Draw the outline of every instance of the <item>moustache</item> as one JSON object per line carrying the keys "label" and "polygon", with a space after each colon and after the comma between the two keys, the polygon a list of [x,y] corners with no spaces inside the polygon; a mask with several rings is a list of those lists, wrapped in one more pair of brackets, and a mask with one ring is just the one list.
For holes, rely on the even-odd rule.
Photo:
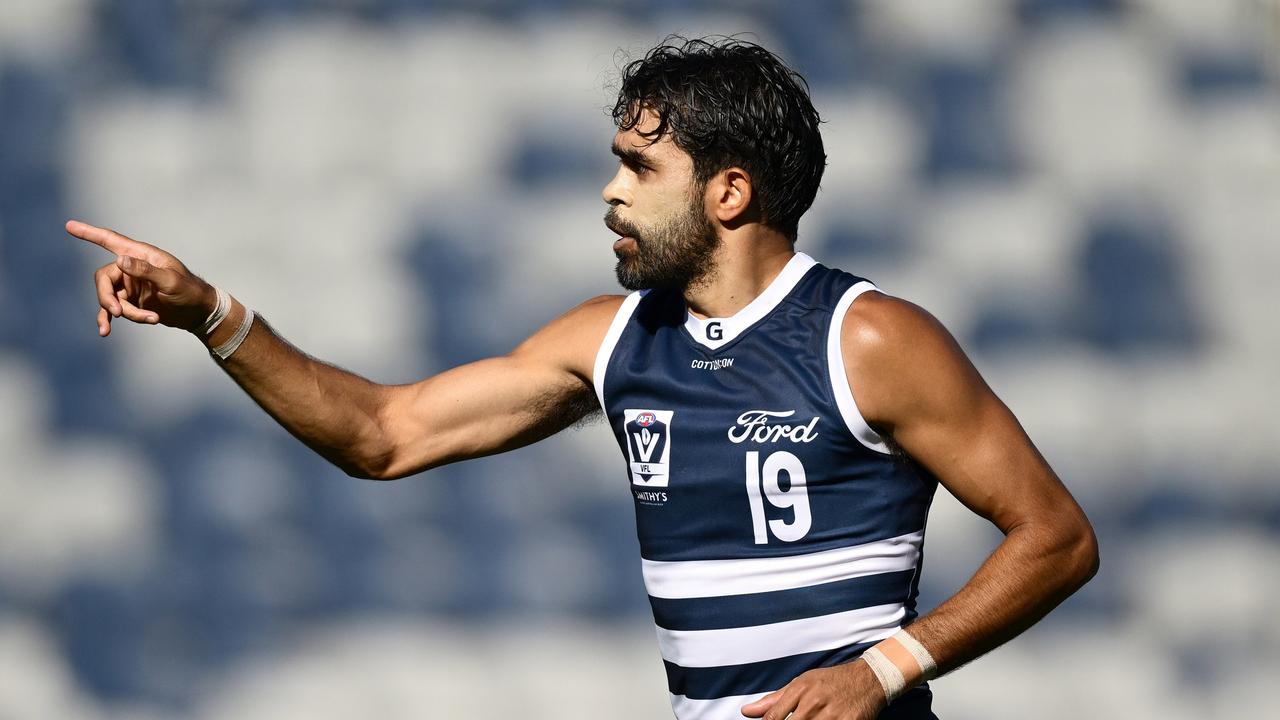
{"label": "moustache", "polygon": [[620,217],[616,207],[608,210],[604,217],[604,222],[609,229],[620,236],[627,237],[631,237],[639,243],[641,239],[639,230],[635,225]]}

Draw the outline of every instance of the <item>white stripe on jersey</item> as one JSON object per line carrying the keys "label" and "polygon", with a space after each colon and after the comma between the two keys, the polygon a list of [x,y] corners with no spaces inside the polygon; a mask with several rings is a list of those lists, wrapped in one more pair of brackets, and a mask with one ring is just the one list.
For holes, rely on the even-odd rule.
{"label": "white stripe on jersey", "polygon": [[805,554],[778,557],[722,560],[674,561],[667,562],[642,559],[643,575],[648,594],[654,597],[672,599],[715,597],[794,589],[876,574],[915,569],[918,563],[924,530],[884,540]]}
{"label": "white stripe on jersey", "polygon": [[769,693],[758,693],[753,695],[731,696],[708,700],[688,698],[682,695],[671,695],[671,704],[676,718],[680,719],[715,720],[746,720],[741,711],[742,707],[763,697]]}
{"label": "white stripe on jersey", "polygon": [[905,607],[901,602],[846,611],[833,614],[747,627],[690,631],[673,631],[657,627],[658,642],[662,658],[683,667],[713,667],[751,663],[807,653],[840,648],[850,645],[881,640],[888,637],[898,630],[906,615]]}
{"label": "white stripe on jersey", "polygon": [[845,369],[842,345],[842,326],[848,310],[855,299],[865,292],[880,290],[873,283],[864,280],[853,285],[842,296],[833,311],[827,342],[828,369],[837,406],[851,434],[863,445],[882,454],[891,454],[890,449],[880,436],[869,426],[858,409]]}

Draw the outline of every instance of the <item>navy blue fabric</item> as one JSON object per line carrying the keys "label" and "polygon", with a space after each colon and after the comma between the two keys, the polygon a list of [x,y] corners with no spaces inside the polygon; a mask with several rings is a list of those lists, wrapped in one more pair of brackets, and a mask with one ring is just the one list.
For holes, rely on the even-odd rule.
{"label": "navy blue fabric", "polygon": [[835,649],[731,666],[687,668],[665,661],[669,692],[695,699],[711,699],[768,692],[781,688],[803,673],[814,668],[828,667],[853,661],[875,643],[868,642]]}
{"label": "navy blue fabric", "polygon": [[[704,668],[685,668],[665,661],[669,692],[694,699],[711,699],[769,692],[782,688],[804,672],[817,668],[831,667],[854,661],[867,649],[876,644],[869,642],[828,651],[798,655],[766,661],[733,666]],[[937,720],[931,711],[932,693],[927,682],[913,688],[899,698],[879,715],[880,720]]]}
{"label": "navy blue fabric", "polygon": [[[887,455],[865,447],[846,428],[832,394],[825,350],[832,311],[842,293],[862,278],[816,264],[771,312],[728,344],[713,351],[695,342],[683,325],[687,311],[679,292],[652,291],[642,298],[611,354],[603,383],[608,421],[626,459],[625,408],[675,411],[669,428],[670,477],[663,502],[647,502],[639,487],[632,487],[642,556],[649,560],[676,561],[784,556],[851,546],[922,530],[937,479],[907,457]],[[782,449],[798,456],[805,468],[813,528],[799,541],[756,544],[745,482],[745,452],[755,450],[763,457]],[[750,410],[795,411],[792,421],[803,422],[818,416],[813,442],[731,443],[725,435],[742,413]],[[716,370],[693,368],[694,362],[733,358],[733,365]],[[765,504],[767,518],[792,521],[792,511]]]}
{"label": "navy blue fabric", "polygon": [[926,683],[911,689],[900,697],[878,715],[878,720],[938,720],[937,716],[932,712],[931,705],[933,697],[931,690]]}
{"label": "navy blue fabric", "polygon": [[[922,531],[937,479],[906,455],[883,453],[862,444],[844,422],[833,393],[826,349],[833,311],[844,293],[863,279],[820,265],[813,265],[773,308],[727,343],[713,350],[697,342],[684,326],[687,310],[680,292],[653,291],[643,295],[609,355],[602,386],[606,413],[624,458],[633,496],[642,557],[650,561],[673,562],[782,558],[853,546]],[[687,598],[649,597],[657,625],[669,630],[690,631],[742,628],[830,615],[854,609],[902,603],[908,620],[914,618],[921,560],[911,568],[847,580],[766,592]],[[855,660],[870,643],[724,667],[683,667],[666,660],[670,692],[694,699],[710,699],[776,690],[807,670]],[[782,539],[772,529],[759,538],[747,487],[751,464],[762,478],[767,457],[789,452],[803,469],[811,519],[808,531],[798,538]],[[775,413],[768,425],[808,426],[808,431],[759,439],[729,432],[741,428],[740,417],[755,410]],[[903,698],[881,717],[919,720],[932,717],[927,687]],[[756,499],[767,522],[796,523],[796,509]],[[784,494],[792,490],[790,472],[778,472],[777,481]]]}
{"label": "navy blue fabric", "polygon": [[845,611],[853,607],[869,607],[900,602],[909,595],[915,570],[869,575],[820,585],[788,590],[716,597],[671,599],[650,596],[655,622],[659,627],[678,631],[719,629],[760,625],[825,615]]}

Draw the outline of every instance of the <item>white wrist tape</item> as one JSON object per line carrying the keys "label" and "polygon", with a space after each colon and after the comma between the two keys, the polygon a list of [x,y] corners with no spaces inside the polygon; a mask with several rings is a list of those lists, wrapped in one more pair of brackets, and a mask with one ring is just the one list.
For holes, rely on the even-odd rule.
{"label": "white wrist tape", "polygon": [[903,673],[876,647],[872,647],[864,652],[861,657],[868,664],[880,683],[885,694],[887,703],[891,703],[907,690],[907,684]]}
{"label": "white wrist tape", "polygon": [[256,314],[246,306],[244,318],[234,334],[224,343],[215,347],[211,348],[210,352],[224,361],[228,359],[240,346],[247,337],[251,329]]}
{"label": "white wrist tape", "polygon": [[933,679],[937,674],[937,666],[935,660],[923,645],[904,629],[900,631],[893,636],[916,660],[922,671],[921,682]]}
{"label": "white wrist tape", "polygon": [[[889,638],[864,652],[862,656],[879,681],[889,704],[901,696],[910,687],[933,678],[937,673],[936,663],[926,648],[904,629],[899,631]],[[887,655],[883,648],[889,651]]]}
{"label": "white wrist tape", "polygon": [[214,309],[198,329],[197,332],[202,335],[210,335],[221,323],[229,313],[231,306],[231,299],[228,293],[221,289],[215,286],[216,304]]}

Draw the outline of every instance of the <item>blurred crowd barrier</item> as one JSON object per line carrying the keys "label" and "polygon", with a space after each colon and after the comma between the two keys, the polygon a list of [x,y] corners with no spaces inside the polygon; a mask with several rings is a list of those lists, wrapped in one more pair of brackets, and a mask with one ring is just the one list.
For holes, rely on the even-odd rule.
{"label": "blurred crowd barrier", "polygon": [[[525,450],[387,484],[349,480],[277,428],[181,332],[116,324],[109,339],[97,338],[91,271],[111,258],[62,234],[63,220],[75,216],[163,246],[258,310],[304,351],[385,382],[405,382],[512,347],[536,327],[588,296],[615,290],[600,189],[612,173],[611,83],[620,64],[670,33],[751,33],[810,79],[830,160],[817,205],[801,225],[799,248],[926,307],[948,326],[1091,515],[1102,541],[1102,573],[1043,624],[989,657],[934,684],[941,718],[1256,718],[1278,712],[1273,680],[1280,671],[1280,322],[1280,97],[1277,93],[1277,4],[1264,0],[983,0],[600,2],[564,0],[0,0],[0,26],[0,717],[105,720],[177,718],[654,718],[670,714],[643,588],[623,465],[607,428],[591,425]],[[931,515],[922,608],[937,604],[966,580],[1000,536],[941,491]]]}

